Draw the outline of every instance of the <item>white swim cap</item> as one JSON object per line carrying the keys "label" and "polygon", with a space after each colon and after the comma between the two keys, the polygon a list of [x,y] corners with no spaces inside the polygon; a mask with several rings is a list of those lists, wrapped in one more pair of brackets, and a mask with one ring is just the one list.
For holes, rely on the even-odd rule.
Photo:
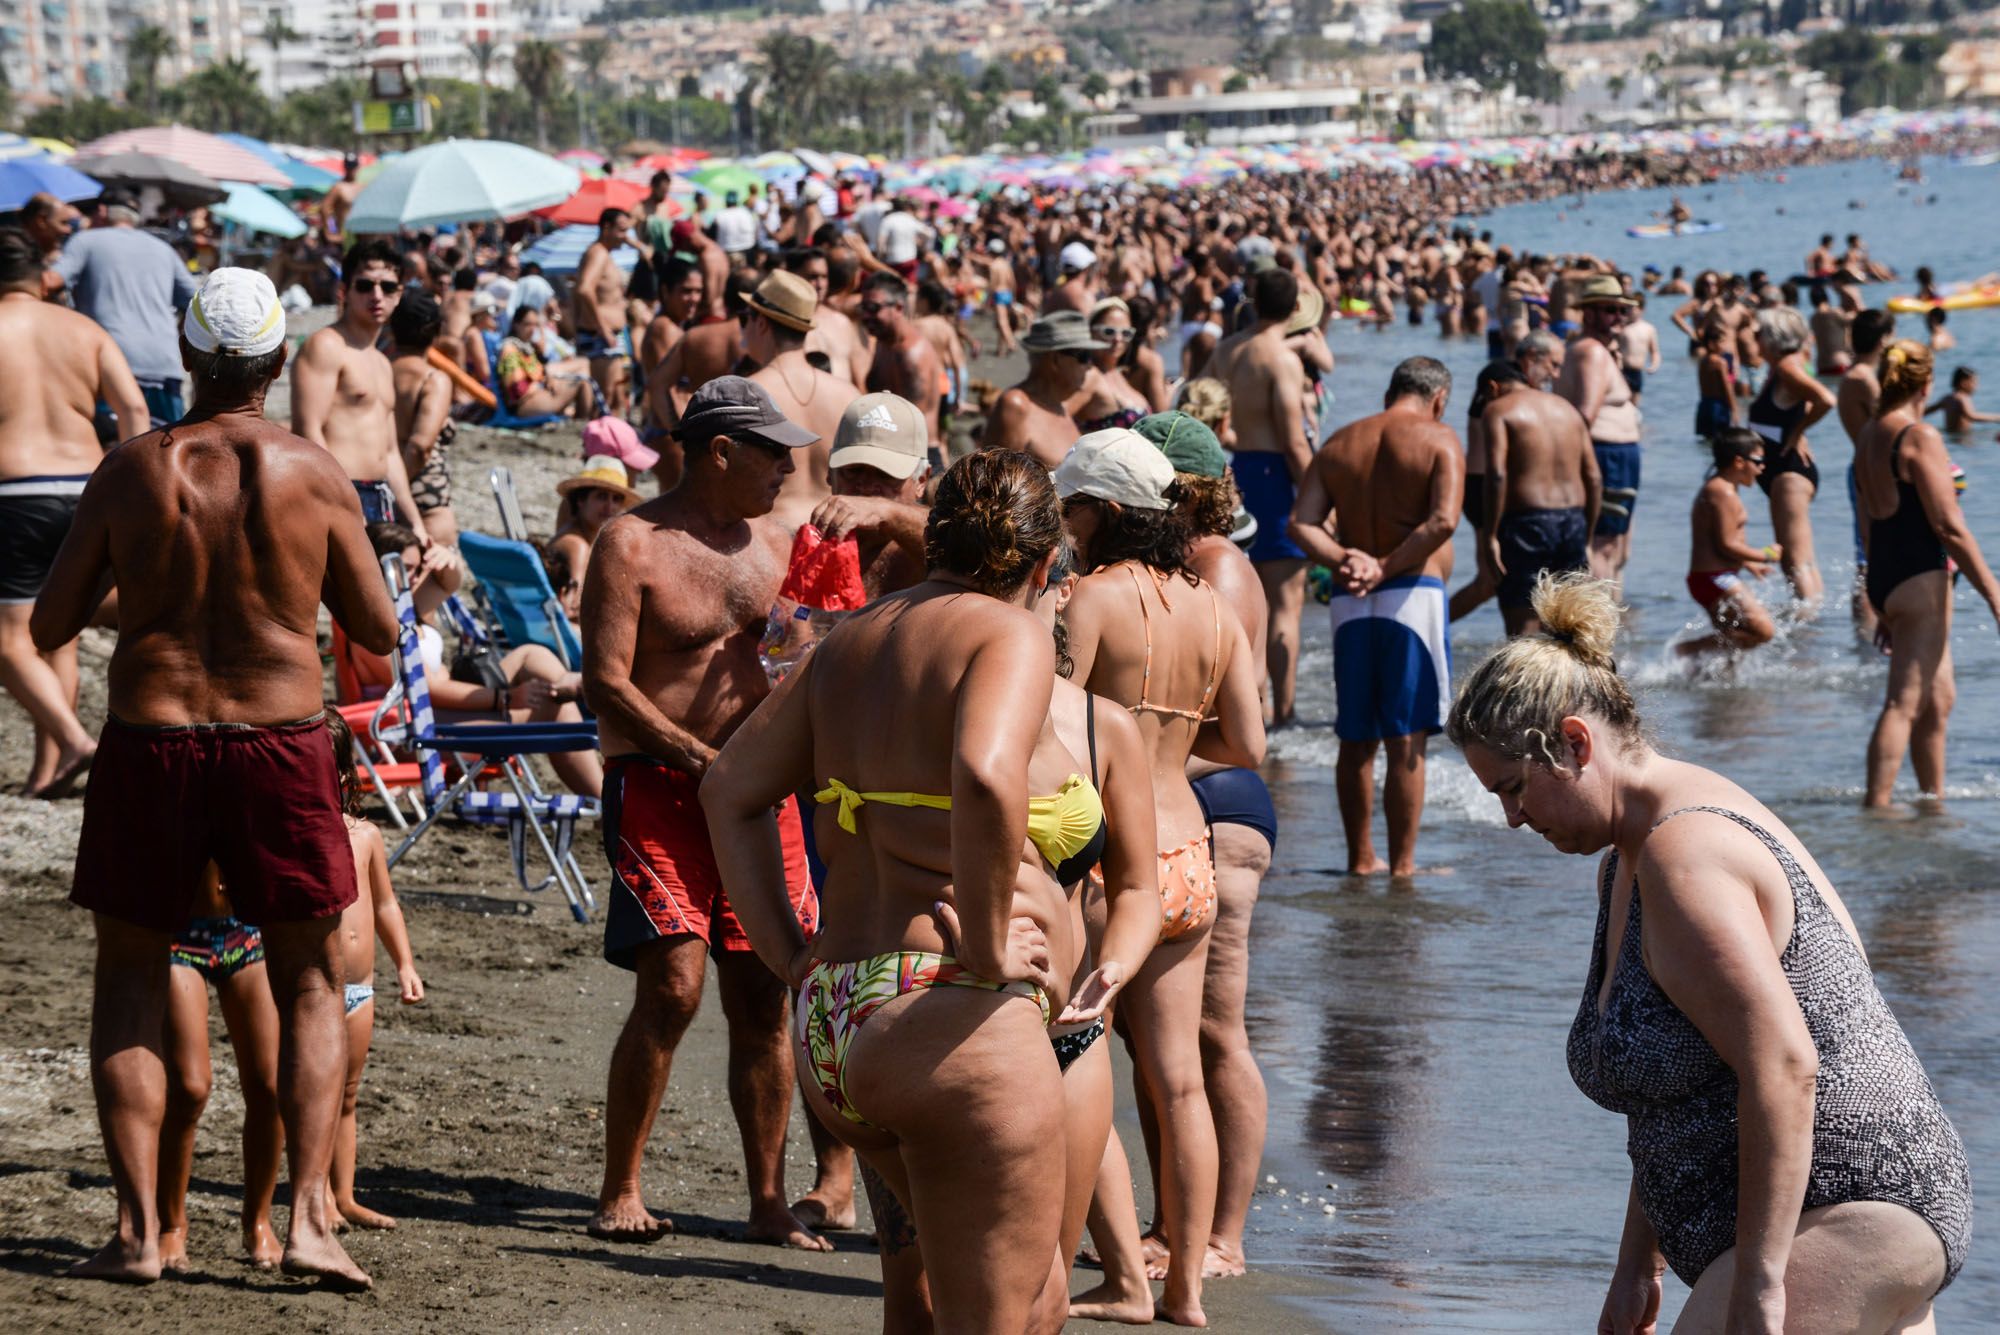
{"label": "white swim cap", "polygon": [[182,331],[189,344],[199,352],[251,357],[271,352],[284,343],[287,317],[272,283],[262,272],[232,267],[218,269],[209,275],[186,309]]}

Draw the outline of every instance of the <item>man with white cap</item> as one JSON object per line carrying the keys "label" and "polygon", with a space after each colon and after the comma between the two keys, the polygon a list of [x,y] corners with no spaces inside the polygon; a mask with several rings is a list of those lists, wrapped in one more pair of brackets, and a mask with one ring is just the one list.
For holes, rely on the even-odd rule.
{"label": "man with white cap", "polygon": [[34,723],[35,747],[24,796],[60,798],[89,764],[95,745],[74,712],[80,677],[74,640],[39,654],[29,634],[29,615],[68,531],[84,486],[104,454],[94,424],[95,404],[105,401],[117,416],[121,438],[147,429],[148,407],[117,343],[102,327],[83,315],[42,300],[42,249],[30,235],[10,228],[0,232],[0,335],[10,349],[9,374],[40,392],[0,395],[0,684],[23,706]]}
{"label": "man with white cap", "polygon": [[871,393],[851,402],[839,423],[829,459],[832,494],[814,510],[809,521],[830,541],[853,535],[859,546],[864,587],[870,600],[921,583],[926,573],[924,531],[929,511],[924,499],[932,473],[932,451],[923,419],[913,404],[893,394]]}
{"label": "man with white cap", "polygon": [[1019,344],[1028,355],[1028,372],[1023,381],[1003,392],[986,422],[980,446],[985,449],[1009,449],[1027,453],[1052,470],[1061,464],[1080,435],[1078,425],[1065,404],[1079,393],[1089,375],[1093,354],[1107,346],[1091,334],[1086,314],[1076,311],[1060,311],[1037,318]]}
{"label": "man with white cap", "polygon": [[328,450],[342,467],[359,497],[366,522],[406,522],[426,547],[431,540],[413,496],[397,437],[395,384],[390,362],[377,345],[401,295],[400,262],[396,251],[382,240],[367,240],[349,247],[343,261],[339,319],[306,339],[292,368],[292,432]]}
{"label": "man with white cap", "polygon": [[1087,242],[1073,240],[1062,247],[1058,259],[1059,277],[1045,295],[1042,309],[1044,314],[1067,310],[1086,314],[1099,298],[1100,277],[1097,253]]}
{"label": "man with white cap", "polygon": [[773,515],[789,529],[796,530],[831,492],[828,474],[829,445],[845,410],[861,393],[851,382],[814,367],[805,357],[806,335],[815,327],[818,299],[812,283],[796,274],[779,269],[766,276],[747,299],[740,344],[745,357],[760,367],[748,378],[765,388],[783,415],[820,438],[795,459],[797,466],[785,479]]}
{"label": "man with white cap", "polygon": [[337,1242],[327,1180],[346,1061],[340,912],[357,897],[356,877],[326,723],[316,625],[321,600],[356,646],[386,656],[398,630],[352,487],[333,458],[264,417],[264,396],[285,362],[285,314],[264,274],[227,267],[210,275],[188,307],[180,344],[193,389],[193,409],[172,427],[125,442],[93,473],[31,621],[35,641],[47,651],[70,641],[90,620],[107,583],[119,588],[121,635],[109,663],[109,710],[87,790],[71,900],[96,916],[91,1076],[119,1209],[115,1237],[73,1274],[147,1283],[161,1274],[156,1186],[165,1083],[162,1043],[170,935],[187,923],[209,861],[216,863],[238,917],[261,928],[280,1027],[279,1097],[294,1193],[283,1270],[354,1289],[371,1282]]}
{"label": "man with white cap", "polygon": [[[799,451],[818,437],[787,419],[760,384],[725,374],[695,390],[677,428],[686,468],[677,488],[605,523],[596,536],[583,592],[584,682],[606,760],[604,837],[613,874],[606,920],[605,958],[635,973],[634,1002],[610,1058],[605,1122],[607,1163],[590,1235],[611,1241],[652,1242],[673,1227],[647,1209],[641,1187],[642,1155],[663,1098],[675,1049],[698,1008],[711,954],[731,1045],[729,1092],[745,1148],[750,1238],[813,1250],[831,1249],[794,1214],[784,1192],[784,1144],[794,1082],[784,983],[757,958],[729,902],[698,796],[700,780],[727,739],[771,690],[757,650],[786,573],[793,535],[769,516]],[[788,890],[802,927],[810,936],[818,922],[796,805],[788,800],[780,815]]]}

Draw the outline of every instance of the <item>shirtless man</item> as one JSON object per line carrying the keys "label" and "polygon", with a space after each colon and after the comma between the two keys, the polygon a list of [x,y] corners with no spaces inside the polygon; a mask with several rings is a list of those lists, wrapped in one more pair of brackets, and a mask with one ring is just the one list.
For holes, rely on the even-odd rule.
{"label": "shirtless man", "polygon": [[727,255],[692,219],[684,218],[672,224],[669,233],[674,251],[694,256],[701,268],[707,305],[700,322],[706,324],[726,322],[733,316],[726,308],[725,295],[731,275],[731,265]]}
{"label": "shirtless man", "polygon": [[1640,420],[1638,410],[1618,363],[1619,335],[1634,306],[1616,275],[1601,274],[1582,284],[1573,299],[1581,322],[1581,334],[1571,343],[1553,392],[1568,400],[1581,414],[1593,442],[1602,481],[1602,505],[1591,534],[1591,571],[1600,578],[1619,582],[1630,555],[1630,529],[1641,479]]}
{"label": "shirtless man", "polygon": [[[730,1099],[743,1137],[750,1198],[749,1237],[814,1250],[831,1249],[793,1215],[784,1193],[784,1147],[794,1079],[784,985],[754,954],[720,879],[696,789],[718,749],[770,691],[757,648],[786,571],[791,535],[769,516],[798,450],[818,439],[785,419],[760,386],[728,375],[697,390],[679,427],[687,468],[678,488],[607,522],[596,539],[581,601],[586,698],[597,715],[606,768],[605,847],[614,871],[604,950],[609,962],[636,972],[635,999],[611,1058],[607,1099],[605,1174],[590,1235],[616,1241],[650,1242],[673,1228],[645,1208],[640,1181],[642,1157],[677,1048],[700,1003],[707,960],[713,952],[731,1049]],[[788,885],[802,928],[811,936],[818,921],[795,801],[787,800],[780,817]]]}
{"label": "shirtless man", "polygon": [[[1866,309],[1856,315],[1850,330],[1853,360],[1837,387],[1836,410],[1844,430],[1858,451],[1862,434],[1878,410],[1881,390],[1879,375],[1882,352],[1894,335],[1894,316],[1885,310]],[[1866,543],[1867,525],[1862,522],[1852,460],[1846,478],[1852,516],[1856,573],[1851,599],[1851,616],[1857,635],[1865,642],[1874,642],[1879,615],[1866,593],[1867,555]]]}
{"label": "shirtless man", "polygon": [[1825,285],[1817,283],[1810,288],[1811,315],[1809,321],[1816,361],[1815,371],[1819,376],[1843,375],[1852,361],[1850,330],[1856,311],[1835,306]]}
{"label": "shirtless man", "polygon": [[678,424],[692,395],[707,382],[736,370],[741,362],[741,318],[747,308],[746,301],[760,280],[754,270],[743,269],[729,275],[723,299],[729,317],[721,322],[701,321],[687,331],[660,363],[658,374],[650,377],[646,388],[651,419],[669,431]]}
{"label": "shirtless man", "polygon": [[1829,279],[1839,271],[1832,249],[1835,237],[1831,234],[1822,234],[1817,245],[1806,257],[1803,271],[1810,279]]}
{"label": "shirtless man", "polygon": [[1644,316],[1646,297],[1642,291],[1631,294],[1634,305],[1632,317],[1620,331],[1618,344],[1622,376],[1631,392],[1633,405],[1640,403],[1646,377],[1659,371],[1662,361],[1657,328]]}
{"label": "shirtless man", "polygon": [[329,241],[337,243],[345,238],[347,219],[360,192],[360,185],[356,179],[358,160],[353,154],[343,157],[342,180],[331,188],[321,201],[320,212],[323,232]]}
{"label": "shirtless man", "polygon": [[322,599],[352,642],[377,655],[391,652],[398,627],[351,488],[335,460],[265,418],[264,396],[284,363],[284,312],[264,275],[228,267],[211,274],[188,309],[180,343],[195,402],[180,422],[111,451],[88,484],[31,622],[35,642],[49,652],[72,640],[91,619],[107,584],[120,589],[122,631],[109,664],[109,710],[85,803],[71,901],[94,913],[97,941],[91,1042],[93,1086],[117,1199],[116,1235],[73,1275],[148,1283],[162,1274],[157,1197],[170,936],[187,922],[209,860],[219,865],[237,916],[261,928],[280,1031],[279,1099],[294,1198],[282,1269],[348,1290],[371,1283],[332,1235],[337,1218],[327,1185],[347,1058],[339,914],[358,894],[326,724],[316,622]]}
{"label": "shirtless man", "polygon": [[1015,331],[1015,307],[1018,286],[1006,241],[999,237],[992,237],[987,244],[988,256],[984,263],[988,300],[998,335],[1000,356],[1011,355],[1017,345]]}
{"label": "shirtless man", "polygon": [[655,313],[644,332],[639,350],[645,383],[649,386],[648,409],[650,414],[650,386],[658,369],[685,335],[687,330],[706,306],[700,265],[691,258],[670,254],[660,265],[660,299]]}
{"label": "shirtless man", "polygon": [[1043,315],[1066,310],[1087,313],[1100,297],[1100,275],[1096,251],[1084,241],[1072,241],[1062,247],[1058,258],[1059,280],[1046,291],[1042,307]]}
{"label": "shirtless man", "polygon": [[749,378],[764,388],[787,418],[817,436],[816,442],[795,458],[796,467],[786,475],[772,517],[788,531],[795,531],[831,493],[828,458],[833,438],[848,405],[861,395],[851,383],[814,367],[806,359],[805,342],[816,321],[817,299],[809,282],[793,273],[780,271],[767,276],[747,301],[742,342],[744,356],[760,368]]}
{"label": "shirtless man", "polygon": [[389,321],[394,353],[391,360],[395,432],[413,498],[431,541],[455,547],[457,530],[444,449],[456,432],[450,413],[453,397],[451,381],[427,357],[443,323],[442,311],[427,291],[406,289]]}
{"label": "shirtless man", "polygon": [[925,528],[929,511],[923,500],[931,476],[930,443],[922,416],[913,404],[892,394],[876,393],[857,397],[841,416],[830,455],[831,495],[815,508],[809,521],[831,542],[850,536],[856,538],[867,598],[873,599],[914,586],[926,577]]}
{"label": "shirtless man", "polygon": [[22,227],[41,253],[43,261],[42,289],[46,299],[64,301],[65,281],[56,268],[65,242],[82,224],[82,213],[71,204],[47,192],[38,192],[29,198],[22,211]]}
{"label": "shirtless man", "polygon": [[22,795],[49,798],[64,796],[88,767],[96,746],[75,713],[80,678],[74,638],[39,653],[29,633],[30,614],[69,530],[86,482],[103,457],[93,418],[98,401],[107,402],[117,416],[119,437],[136,434],[148,428],[147,402],[120,349],[104,329],[86,316],[44,300],[43,259],[37,241],[19,230],[0,230],[0,338],[10,350],[9,374],[18,378],[17,391],[0,397],[0,684],[28,713],[34,729],[33,757]]}
{"label": "shirtless man", "polygon": [[876,343],[866,386],[870,391],[894,393],[915,405],[924,416],[932,442],[943,440],[940,414],[942,369],[935,350],[909,313],[910,288],[899,276],[887,272],[874,274],[863,284],[859,312],[862,323]]}
{"label": "shirtless man", "polygon": [[1312,464],[1312,448],[1305,427],[1302,405],[1306,387],[1304,365],[1286,343],[1286,329],[1297,303],[1297,280],[1289,271],[1274,269],[1256,275],[1250,287],[1255,324],[1219,342],[1202,374],[1222,381],[1229,387],[1236,444],[1232,452],[1232,469],[1246,508],[1257,521],[1259,530],[1248,552],[1265,591],[1270,617],[1266,646],[1273,724],[1288,724],[1294,716],[1301,619],[1306,585],[1306,552],[1287,532],[1299,486]]}
{"label": "shirtless man", "polygon": [[1541,629],[1530,602],[1536,579],[1544,570],[1557,574],[1589,568],[1589,539],[1601,510],[1602,482],[1589,433],[1575,407],[1559,396],[1528,384],[1497,398],[1481,419],[1486,443],[1484,513],[1476,517],[1483,540],[1478,555],[1484,573],[1493,581],[1508,636],[1533,633]]}
{"label": "shirtless man", "polygon": [[980,448],[990,450],[1013,449],[1031,455],[1052,471],[1061,464],[1079,437],[1080,429],[1065,405],[1081,391],[1090,373],[1092,354],[1107,346],[1092,336],[1085,313],[1065,310],[1037,318],[1019,345],[1029,355],[1026,379],[1002,393],[985,425]]}
{"label": "shirtless man", "polygon": [[425,547],[431,542],[413,498],[396,432],[394,380],[390,363],[376,345],[401,293],[396,252],[383,240],[365,240],[351,247],[344,258],[339,319],[307,338],[292,369],[291,431],[331,452],[351,480],[367,523],[403,521],[412,526]]}
{"label": "shirtless man", "polygon": [[[1445,582],[1452,570],[1451,536],[1459,521],[1463,488],[1462,451],[1455,433],[1442,422],[1450,387],[1450,373],[1435,359],[1413,356],[1393,371],[1382,412],[1352,423],[1329,437],[1306,472],[1290,522],[1291,536],[1311,558],[1332,568],[1338,588],[1330,603],[1336,667],[1337,790],[1348,851],[1348,874],[1412,875],[1423,800],[1427,738],[1442,727],[1451,703]],[[1371,827],[1374,756],[1386,744],[1388,761],[1384,800],[1390,850],[1386,865],[1375,854]],[[1375,624],[1385,620],[1403,628],[1400,634],[1383,634]]]}
{"label": "shirtless man", "polygon": [[804,345],[807,352],[825,353],[832,374],[853,384],[858,392],[864,388],[869,361],[864,348],[864,337],[853,318],[828,304],[831,287],[832,264],[827,253],[818,247],[809,246],[786,252],[783,263],[786,270],[812,284],[817,305],[814,326]]}
{"label": "shirtless man", "polygon": [[600,214],[599,233],[582,257],[573,291],[577,354],[586,358],[609,415],[624,417],[630,401],[630,358],[626,276],[612,256],[619,247],[626,245],[632,217],[622,209],[610,208]]}

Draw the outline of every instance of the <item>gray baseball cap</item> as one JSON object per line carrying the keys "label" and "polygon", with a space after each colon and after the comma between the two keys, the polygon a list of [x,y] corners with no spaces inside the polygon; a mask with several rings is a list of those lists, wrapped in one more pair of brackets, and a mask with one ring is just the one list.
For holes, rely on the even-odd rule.
{"label": "gray baseball cap", "polygon": [[707,382],[693,394],[673,436],[686,443],[701,445],[722,434],[754,436],[775,446],[796,449],[818,442],[821,436],[789,420],[763,387],[741,376],[726,375]]}

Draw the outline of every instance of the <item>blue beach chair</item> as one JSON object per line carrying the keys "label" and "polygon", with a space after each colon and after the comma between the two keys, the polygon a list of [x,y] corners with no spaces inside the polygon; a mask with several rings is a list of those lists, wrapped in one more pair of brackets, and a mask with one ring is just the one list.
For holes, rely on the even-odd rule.
{"label": "blue beach chair", "polygon": [[[432,708],[420,649],[414,605],[397,554],[383,558],[383,568],[394,596],[400,629],[393,661],[410,722],[395,741],[418,752],[427,812],[388,857],[392,868],[440,818],[507,827],[517,879],[531,893],[558,882],[577,921],[588,922],[595,905],[594,894],[572,851],[577,822],[602,819],[599,799],[542,792],[527,757],[597,749],[595,723],[513,724],[438,724]],[[538,882],[531,882],[526,868],[526,837],[531,830],[551,873]],[[455,783],[447,783],[445,756],[454,757],[462,772]],[[498,777],[506,788],[491,792],[478,786]]]}
{"label": "blue beach chair", "polygon": [[566,668],[577,671],[582,661],[581,641],[550,584],[540,554],[528,543],[462,530],[458,547],[467,567],[478,582],[478,591],[492,615],[492,620],[509,645],[539,644],[553,651]]}
{"label": "blue beach chair", "polygon": [[505,430],[535,430],[562,420],[560,414],[547,414],[531,416],[517,416],[509,411],[497,375],[498,353],[501,337],[496,331],[481,331],[487,354],[489,371],[487,387],[495,399],[495,406],[478,425]]}

